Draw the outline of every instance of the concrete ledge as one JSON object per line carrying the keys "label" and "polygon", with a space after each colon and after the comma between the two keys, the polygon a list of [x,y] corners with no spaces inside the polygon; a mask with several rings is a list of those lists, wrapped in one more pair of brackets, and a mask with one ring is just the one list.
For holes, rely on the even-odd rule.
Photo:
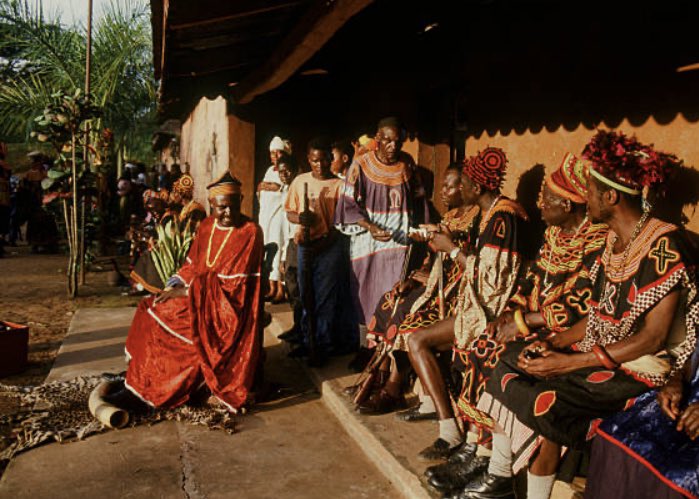
{"label": "concrete ledge", "polygon": [[[328,365],[320,369],[313,369],[306,367],[304,362],[299,362],[320,393],[322,401],[338,420],[340,424],[380,472],[384,474],[404,497],[426,499],[432,496],[419,480],[424,468],[432,463],[418,463],[415,457],[420,449],[430,444],[437,436],[437,426],[428,422],[414,424],[402,423],[395,420],[393,415],[371,416],[362,416],[355,411],[352,403],[342,392],[343,388],[354,382],[356,374],[352,374],[345,368],[351,357],[331,358]],[[293,323],[293,317],[287,306],[276,306],[267,308],[273,315],[272,323],[267,327],[267,332],[275,336],[290,328]]]}
{"label": "concrete ledge", "polygon": [[405,466],[392,454],[369,428],[362,422],[332,381],[324,378],[320,370],[308,369],[309,375],[320,391],[324,403],[339,420],[343,427],[365,453],[368,458],[394,485],[405,497],[416,498],[429,498],[430,496],[423,487],[418,476]]}
{"label": "concrete ledge", "polygon": [[[431,489],[423,479],[424,470],[429,466],[438,463],[427,463],[417,460],[417,452],[429,445],[438,437],[438,427],[435,422],[408,423],[396,421],[393,414],[377,416],[365,416],[356,412],[350,400],[343,393],[343,389],[355,382],[357,374],[349,374],[346,366],[351,357],[346,358],[332,358],[327,366],[320,369],[313,369],[306,367],[304,361],[300,363],[321,394],[321,399],[326,406],[337,418],[340,424],[366,455],[369,460],[387,477],[404,497],[413,498],[441,497],[441,495]],[[282,305],[269,308],[273,315],[273,319],[266,331],[276,336],[291,327],[293,319],[288,307]],[[577,478],[572,484],[557,481],[551,494],[552,499],[580,499],[584,490],[584,479]],[[521,482],[518,478],[518,488],[527,487]]]}

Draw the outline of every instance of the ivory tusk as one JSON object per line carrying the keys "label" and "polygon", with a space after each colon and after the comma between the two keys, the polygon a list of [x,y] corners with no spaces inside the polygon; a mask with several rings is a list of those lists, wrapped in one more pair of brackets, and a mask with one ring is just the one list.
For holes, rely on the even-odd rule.
{"label": "ivory tusk", "polygon": [[88,400],[88,406],[90,411],[93,416],[107,427],[119,429],[124,427],[129,421],[129,413],[126,411],[104,401],[103,396],[110,392],[111,384],[109,381],[102,381],[99,385],[92,390]]}

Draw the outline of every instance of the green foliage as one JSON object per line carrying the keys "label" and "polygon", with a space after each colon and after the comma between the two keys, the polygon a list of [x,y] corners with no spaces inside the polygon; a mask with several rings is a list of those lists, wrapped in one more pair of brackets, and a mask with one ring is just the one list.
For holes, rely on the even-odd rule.
{"label": "green foliage", "polygon": [[35,124],[35,131],[31,132],[31,136],[36,138],[40,142],[51,142],[60,153],[64,146],[69,143],[74,136],[80,133],[80,129],[83,122],[97,118],[101,113],[100,108],[93,104],[89,96],[83,93],[82,89],[76,89],[72,95],[61,91],[57,91],[51,95],[51,100],[40,115],[34,118]]}
{"label": "green foliage", "polygon": [[176,220],[170,220],[164,227],[159,224],[156,227],[158,237],[158,241],[150,253],[154,264],[159,275],[163,283],[167,282],[170,277],[175,274],[184,263],[192,241],[194,236],[194,233],[189,222],[182,228]]}
{"label": "green foliage", "polygon": [[[0,137],[28,139],[32,128],[32,120],[52,103],[54,94],[59,91],[71,94],[85,85],[86,30],[83,26],[63,27],[58,19],[46,19],[42,10],[29,8],[35,4],[27,0],[0,0],[0,55],[8,61],[0,70]],[[94,129],[110,128],[114,133],[114,143],[130,145],[132,156],[149,155],[149,138],[155,124],[156,86],[153,76],[149,14],[147,4],[141,1],[124,0],[110,4],[103,17],[93,26],[91,85],[90,92],[95,105],[103,111]]]}
{"label": "green foliage", "polygon": [[[59,91],[51,95],[51,100],[40,115],[34,118],[34,130],[30,134],[40,142],[48,142],[53,146],[57,154],[57,168],[51,169],[48,173],[48,177],[42,181],[42,186],[46,191],[56,184],[63,185],[61,190],[65,192],[69,190],[68,175],[72,167],[80,167],[82,162],[82,154],[75,155],[74,159],[77,164],[73,165],[72,148],[79,147],[84,148],[84,124],[100,116],[101,112],[100,108],[92,103],[92,99],[84,93],[80,88],[71,94]],[[71,152],[71,159],[66,156],[66,152]]]}

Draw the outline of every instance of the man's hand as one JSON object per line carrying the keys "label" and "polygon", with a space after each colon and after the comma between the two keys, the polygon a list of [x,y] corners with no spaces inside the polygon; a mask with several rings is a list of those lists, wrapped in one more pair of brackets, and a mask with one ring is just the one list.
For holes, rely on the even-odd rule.
{"label": "man's hand", "polygon": [[172,298],[181,297],[186,296],[186,291],[187,291],[185,287],[178,287],[164,291],[157,296],[154,301],[154,305],[164,302]]}
{"label": "man's hand", "polygon": [[314,225],[314,224],[317,219],[317,215],[313,212],[309,210],[305,210],[299,214],[299,222],[302,226],[306,227],[310,227]]}
{"label": "man's hand", "polygon": [[553,334],[548,337],[547,340],[551,346],[555,350],[561,350],[567,347],[568,345],[566,341],[565,335],[561,333],[556,333],[558,334]]}
{"label": "man's hand", "polygon": [[[571,372],[577,369],[573,360],[574,354],[566,354],[552,351],[546,342],[537,341],[525,348],[521,353],[518,360],[518,367],[522,369],[530,375],[545,379],[550,378]],[[527,352],[533,352],[533,355],[539,355],[534,358],[528,358]]]}
{"label": "man's hand", "polygon": [[528,352],[532,352],[534,356],[539,356],[545,351],[551,349],[550,344],[546,341],[537,340],[527,345],[520,353],[518,360],[518,364],[520,364],[525,360],[531,360],[526,357]]}
{"label": "man's hand", "polygon": [[275,192],[280,190],[282,188],[279,184],[271,182],[263,182],[265,181],[258,183],[258,189],[257,187],[258,192],[263,191],[271,191]]}
{"label": "man's hand", "polygon": [[443,231],[434,233],[430,244],[434,249],[436,251],[440,251],[448,253],[452,251],[456,247],[452,239],[452,234],[445,226]]}
{"label": "man's hand", "polygon": [[681,413],[680,406],[683,394],[682,386],[681,382],[675,382],[671,380],[670,382],[660,389],[657,396],[657,400],[662,412],[672,420],[675,422]]}
{"label": "man's hand", "polygon": [[404,280],[406,281],[396,283],[395,288],[396,293],[400,297],[407,295],[413,288],[414,290],[415,281],[409,279]]}
{"label": "man's hand", "polygon": [[433,233],[440,232],[442,225],[440,224],[421,224],[420,223],[419,228],[424,229],[429,233]]}
{"label": "man's hand", "polygon": [[430,273],[426,271],[421,269],[420,269],[413,271],[410,275],[410,279],[417,282],[422,284],[426,284],[429,278]]}
{"label": "man's hand", "polygon": [[411,239],[417,242],[426,242],[431,241],[434,233],[439,232],[440,229],[438,225],[432,224],[422,224],[418,226],[420,230],[411,229],[408,234]]}
{"label": "man's hand", "polygon": [[372,224],[367,228],[374,239],[380,242],[386,242],[390,241],[392,237],[392,233],[390,231],[384,230],[374,224]]}
{"label": "man's hand", "polygon": [[519,331],[517,324],[514,319],[514,313],[509,311],[502,313],[494,322],[495,336],[496,340],[502,343],[510,341],[514,339]]}
{"label": "man's hand", "polygon": [[692,403],[681,414],[677,427],[677,431],[684,431],[691,440],[695,440],[699,434],[699,403]]}

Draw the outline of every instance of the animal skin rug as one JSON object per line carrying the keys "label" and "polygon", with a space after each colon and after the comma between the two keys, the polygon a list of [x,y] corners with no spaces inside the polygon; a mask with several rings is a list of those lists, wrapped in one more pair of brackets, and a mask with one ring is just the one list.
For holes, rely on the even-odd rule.
{"label": "animal skin rug", "polygon": [[[19,410],[12,414],[0,416],[0,427],[11,427],[10,437],[3,437],[0,446],[0,467],[8,462],[16,454],[52,441],[63,442],[73,440],[81,440],[90,435],[105,432],[108,428],[93,417],[88,408],[88,399],[92,391],[104,378],[100,376],[84,376],[65,381],[57,381],[36,386],[12,386],[0,384],[0,395],[15,398],[19,404]],[[161,421],[179,421],[224,431],[229,434],[235,433],[236,425],[233,414],[222,408],[205,406],[199,407],[184,405],[174,409],[164,410],[152,409],[143,414],[131,413],[128,427],[144,424],[152,425]],[[116,379],[110,374],[110,380]]]}

